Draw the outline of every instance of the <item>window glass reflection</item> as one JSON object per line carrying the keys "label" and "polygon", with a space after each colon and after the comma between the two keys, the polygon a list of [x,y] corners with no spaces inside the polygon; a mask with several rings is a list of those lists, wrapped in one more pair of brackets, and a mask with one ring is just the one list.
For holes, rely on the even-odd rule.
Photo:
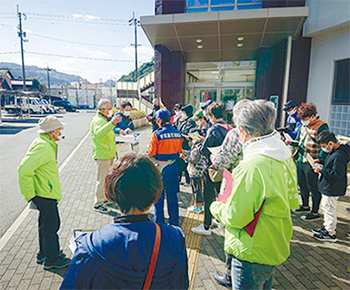
{"label": "window glass reflection", "polygon": [[222,5],[235,4],[235,0],[211,0],[211,5]]}
{"label": "window glass reflection", "polygon": [[209,0],[187,0],[187,7],[196,7],[208,5]]}

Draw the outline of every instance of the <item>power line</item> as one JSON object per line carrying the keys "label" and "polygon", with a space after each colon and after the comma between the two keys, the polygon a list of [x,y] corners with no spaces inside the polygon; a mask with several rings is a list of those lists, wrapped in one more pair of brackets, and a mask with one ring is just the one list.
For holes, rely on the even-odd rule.
{"label": "power line", "polygon": [[124,46],[111,45],[99,44],[86,43],[80,42],[72,41],[56,38],[45,36],[33,33],[30,34],[39,37],[53,40],[58,41],[69,43],[79,44],[92,46],[107,47],[126,47]]}
{"label": "power line", "polygon": [[123,62],[134,62],[131,60],[123,60],[113,59],[95,58],[88,57],[72,56],[62,55],[46,53],[39,52],[35,52],[25,51],[26,53],[38,55],[43,55],[56,57],[73,58],[89,60],[106,61]]}
{"label": "power line", "polygon": [[127,26],[127,24],[125,23],[107,22],[92,20],[78,20],[66,18],[62,18],[42,17],[32,16],[28,15],[27,17],[30,19],[36,19],[48,21],[54,22],[53,21],[72,22],[77,23],[92,24],[103,25],[122,26]]}
{"label": "power line", "polygon": [[0,55],[5,54],[16,54],[21,52],[19,51],[15,51],[17,52],[0,52]]}
{"label": "power line", "polygon": [[[59,14],[55,14],[37,13],[27,13],[27,15],[39,16],[41,17],[60,18],[70,19],[74,18],[74,15],[76,15],[76,17],[80,17],[80,16],[84,18],[84,17],[86,18],[89,16],[95,17],[95,20],[103,21],[108,22],[120,22],[124,23],[127,21],[124,19],[115,19],[111,18],[107,19],[105,18],[101,18],[91,15],[86,15],[78,14],[78,13],[70,15]],[[86,21],[89,21],[87,18]],[[91,19],[93,19],[92,17]]]}

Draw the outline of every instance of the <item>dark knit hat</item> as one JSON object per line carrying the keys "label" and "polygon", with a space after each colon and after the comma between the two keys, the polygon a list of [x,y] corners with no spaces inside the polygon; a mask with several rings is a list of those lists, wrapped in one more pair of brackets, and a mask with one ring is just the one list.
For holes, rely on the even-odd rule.
{"label": "dark knit hat", "polygon": [[187,105],[181,108],[181,111],[184,111],[187,115],[188,117],[192,117],[193,115],[193,111],[194,109],[192,105],[190,104]]}

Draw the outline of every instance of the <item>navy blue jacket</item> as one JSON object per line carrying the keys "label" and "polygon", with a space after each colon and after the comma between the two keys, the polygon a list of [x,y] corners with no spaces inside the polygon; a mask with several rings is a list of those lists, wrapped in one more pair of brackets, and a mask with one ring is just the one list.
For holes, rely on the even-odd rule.
{"label": "navy blue jacket", "polygon": [[[225,121],[220,121],[213,124],[212,124],[207,133],[206,138],[203,144],[200,149],[201,154],[205,156],[209,159],[209,157],[211,153],[208,149],[208,148],[220,146],[223,142],[228,132],[232,127],[224,122]],[[210,159],[209,161],[209,165],[211,164]]]}
{"label": "navy blue jacket", "polygon": [[299,131],[301,126],[302,126],[301,120],[297,117],[297,112],[294,113],[294,114],[287,117],[286,124],[286,128],[290,131],[286,133],[291,136],[294,140],[297,136]]}
{"label": "navy blue jacket", "polygon": [[346,191],[347,183],[347,164],[350,160],[350,155],[349,151],[350,149],[349,145],[340,145],[340,147],[333,151],[326,157],[319,182],[318,186],[321,193],[328,196],[341,196],[345,195]]}
{"label": "navy blue jacket", "polygon": [[117,134],[119,134],[120,130],[121,129],[125,131],[128,127],[129,128],[133,131],[135,130],[134,123],[133,125],[133,120],[129,117],[124,116],[123,114],[118,112],[114,115],[120,115],[122,118],[121,122],[120,122],[115,125],[114,132]]}
{"label": "navy blue jacket", "polygon": [[[90,233],[81,235],[77,239],[78,246],[63,281],[60,289],[142,289],[147,274],[154,245],[156,231],[154,223],[148,220],[147,214],[139,216],[128,216],[118,223],[111,224],[100,230]],[[184,234],[180,228],[163,224],[159,224],[161,231],[161,241],[159,253],[151,286],[150,289],[187,289],[189,285],[186,247]],[[119,219],[124,217],[115,218],[115,222]]]}

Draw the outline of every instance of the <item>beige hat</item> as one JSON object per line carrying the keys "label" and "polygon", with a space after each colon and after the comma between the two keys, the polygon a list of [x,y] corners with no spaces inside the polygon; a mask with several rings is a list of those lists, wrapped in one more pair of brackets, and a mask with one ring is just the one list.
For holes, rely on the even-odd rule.
{"label": "beige hat", "polygon": [[38,124],[39,124],[39,130],[36,132],[41,133],[48,133],[51,131],[61,128],[63,128],[64,124],[58,120],[56,116],[50,115],[40,120]]}

